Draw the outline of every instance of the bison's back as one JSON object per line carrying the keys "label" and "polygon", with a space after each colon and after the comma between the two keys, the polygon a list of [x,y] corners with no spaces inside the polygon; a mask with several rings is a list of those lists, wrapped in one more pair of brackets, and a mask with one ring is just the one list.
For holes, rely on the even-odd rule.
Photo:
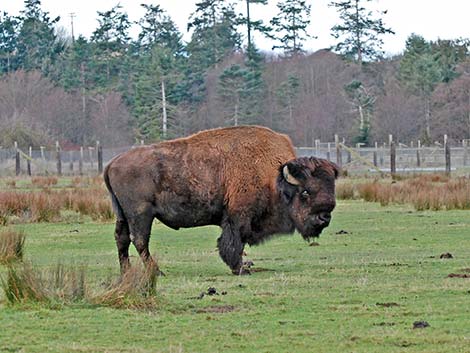
{"label": "bison's back", "polygon": [[275,186],[280,166],[290,160],[296,158],[294,148],[291,141],[287,135],[277,133],[267,128],[255,126],[241,126],[236,127],[216,129],[201,132],[179,141],[187,144],[188,160],[196,156],[200,159],[215,159],[220,162],[219,167],[215,169],[218,171],[218,184],[224,188],[224,201],[230,213],[243,216],[246,212],[248,217],[253,213],[252,207],[260,210],[270,202],[275,192]]}

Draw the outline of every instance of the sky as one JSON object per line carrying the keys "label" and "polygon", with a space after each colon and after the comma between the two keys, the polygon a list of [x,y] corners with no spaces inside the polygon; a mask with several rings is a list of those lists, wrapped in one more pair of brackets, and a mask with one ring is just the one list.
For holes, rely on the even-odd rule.
{"label": "sky", "polygon": [[[383,48],[387,55],[399,54],[404,50],[407,37],[413,33],[419,34],[427,40],[464,38],[470,38],[470,0],[373,0],[369,3],[370,9],[389,10],[383,17],[386,26],[391,27],[396,35],[386,35],[381,38],[385,41]],[[97,11],[107,11],[119,2],[129,16],[130,20],[135,21],[142,17],[144,13],[141,3],[158,4],[167,11],[182,33],[185,41],[190,40],[190,34],[186,32],[186,25],[190,16],[194,11],[197,0],[42,0],[42,8],[50,13],[51,18],[61,17],[59,25],[69,32],[71,28],[69,13],[74,13],[74,28],[75,36],[82,34],[88,38],[97,26]],[[339,20],[336,10],[327,6],[332,0],[307,0],[307,3],[312,5],[309,33],[318,38],[305,41],[304,47],[308,52],[330,47],[335,44],[335,40],[330,34],[330,30]],[[255,19],[262,19],[266,22],[277,14],[278,10],[276,6],[277,0],[269,0],[267,6],[257,5],[251,5],[251,16]],[[6,11],[11,15],[16,15],[24,8],[22,0],[1,0],[0,11]],[[255,35],[254,39],[257,46],[264,50],[271,50],[273,42]],[[244,11],[243,1],[239,0],[239,10]],[[132,33],[135,37],[138,31],[135,25]]]}

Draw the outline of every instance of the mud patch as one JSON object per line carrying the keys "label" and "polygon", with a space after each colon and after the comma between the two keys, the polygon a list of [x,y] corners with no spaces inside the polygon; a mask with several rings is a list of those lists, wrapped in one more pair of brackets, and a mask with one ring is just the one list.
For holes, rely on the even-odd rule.
{"label": "mud patch", "polygon": [[452,273],[447,276],[447,277],[452,278],[470,278],[470,273]]}
{"label": "mud patch", "polygon": [[264,268],[258,267],[254,267],[256,268],[250,268],[250,272],[254,273],[257,272],[273,272],[276,270]]}
{"label": "mud patch", "polygon": [[221,305],[219,306],[211,306],[201,309],[199,309],[195,312],[198,313],[226,313],[231,312],[235,310],[235,307],[231,305]]}
{"label": "mud patch", "polygon": [[391,302],[381,303],[377,302],[379,303],[376,303],[376,306],[387,307],[396,307],[400,306],[399,304],[395,302]]}

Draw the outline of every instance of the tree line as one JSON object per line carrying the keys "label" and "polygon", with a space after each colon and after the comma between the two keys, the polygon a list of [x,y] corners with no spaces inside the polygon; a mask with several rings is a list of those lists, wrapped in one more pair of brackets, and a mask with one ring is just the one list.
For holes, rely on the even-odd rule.
{"label": "tree line", "polygon": [[[456,139],[470,139],[470,73],[469,40],[465,38],[446,40],[428,41],[418,34],[412,34],[407,40],[404,52],[393,57],[385,57],[382,48],[384,35],[393,35],[393,30],[384,24],[385,11],[369,10],[369,0],[332,0],[329,5],[338,11],[340,21],[329,30],[338,44],[330,48],[309,54],[302,49],[306,39],[314,36],[308,30],[312,6],[302,0],[278,0],[278,14],[267,23],[250,16],[250,8],[267,6],[268,0],[199,0],[186,25],[192,36],[188,42],[183,41],[181,32],[166,11],[159,5],[141,4],[145,11],[143,17],[133,22],[119,4],[104,12],[98,12],[98,26],[89,38],[69,36],[41,6],[41,0],[25,0],[23,9],[17,17],[4,12],[0,16],[0,144],[9,147],[15,140],[21,145],[43,145],[59,140],[63,146],[86,145],[98,140],[109,146],[126,145],[142,139],[149,142],[181,136],[206,128],[247,124],[260,124],[289,134],[296,145],[311,146],[315,139],[332,141],[335,133],[352,143],[372,144],[376,141],[386,141],[390,133],[399,141],[420,140],[428,145],[445,133]],[[255,32],[274,40],[273,52],[260,51],[252,37]],[[131,38],[130,27],[138,25],[138,37]],[[244,4],[245,11],[240,13],[236,4]]]}

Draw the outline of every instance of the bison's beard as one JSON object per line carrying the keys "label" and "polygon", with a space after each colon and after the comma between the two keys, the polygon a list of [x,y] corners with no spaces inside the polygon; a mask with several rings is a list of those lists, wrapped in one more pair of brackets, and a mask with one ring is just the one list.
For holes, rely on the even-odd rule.
{"label": "bison's beard", "polygon": [[325,227],[314,227],[316,228],[305,229],[305,230],[300,232],[304,240],[309,241],[313,238],[318,238]]}

